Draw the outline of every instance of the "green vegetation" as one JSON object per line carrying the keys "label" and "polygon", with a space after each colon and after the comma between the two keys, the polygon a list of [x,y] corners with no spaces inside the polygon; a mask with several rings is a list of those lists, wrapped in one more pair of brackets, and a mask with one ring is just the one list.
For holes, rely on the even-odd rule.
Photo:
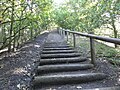
{"label": "green vegetation", "polygon": [[[107,36],[117,38],[119,38],[120,34],[120,27],[119,29],[120,23],[120,0],[83,0],[68,0],[67,2],[62,5],[58,8],[54,10],[54,18],[55,22],[58,26],[66,29],[90,33],[88,32],[93,32],[98,35],[103,36]],[[116,60],[120,60],[120,52],[119,48],[116,49],[112,47],[107,46],[109,45],[104,44],[104,42],[100,43],[101,42],[96,41],[96,47],[95,45],[97,56],[98,57],[106,57],[110,60],[111,59],[115,61]],[[81,49],[78,51],[82,52],[83,55],[89,55],[90,57],[90,50],[89,42],[88,38],[87,40],[83,38],[80,38],[76,41],[78,49]],[[72,44],[73,44],[71,39],[70,37],[69,43]],[[114,46],[117,47],[117,45]]]}
{"label": "green vegetation", "polygon": [[[120,57],[120,49],[116,49],[112,47],[106,45],[97,41],[96,40],[95,46],[97,57],[109,57],[107,58],[116,57]],[[77,37],[76,40],[76,47],[79,47],[81,52],[89,53],[90,51],[90,46],[89,39],[87,38]],[[69,38],[69,43],[72,45],[73,44],[71,38]],[[89,57],[89,54],[88,55]]]}
{"label": "green vegetation", "polygon": [[120,56],[120,51],[112,47],[110,47],[102,43],[98,43],[97,41],[96,46],[96,51],[99,56],[111,57],[115,57]]}
{"label": "green vegetation", "polygon": [[8,51],[14,51],[15,49],[15,48],[19,47],[19,45],[27,41],[28,40],[32,39],[38,35],[39,35],[41,31],[47,29],[49,27],[50,21],[51,20],[50,15],[52,8],[52,1],[50,0],[17,0],[1,0],[0,3],[0,50],[5,49],[3,48],[8,48]]}
{"label": "green vegetation", "polygon": [[[104,26],[105,27],[110,30],[107,32],[111,32],[112,30],[112,37],[117,38],[118,38],[118,31],[120,31],[120,28],[117,26],[120,26],[119,20],[120,16],[120,0],[88,0],[70,0],[64,4],[60,7],[56,9],[55,9],[54,13],[55,13],[54,17],[55,19],[55,23],[60,27],[67,29],[79,31],[84,32],[91,32],[91,31],[96,33],[96,31],[96,29],[100,31],[99,29]],[[101,34],[99,33],[97,33],[97,34]],[[117,47],[116,44],[115,47]]]}
{"label": "green vegetation", "polygon": [[[97,60],[99,58],[106,58],[106,60],[111,61],[109,62],[115,65],[120,65],[120,49],[118,48],[115,49],[114,47],[111,47],[107,45],[102,42],[96,41],[95,44],[95,48]],[[76,49],[83,55],[81,56],[90,57],[90,44],[89,39],[81,36],[76,36]],[[69,35],[68,43],[72,46],[73,46],[73,40],[72,35]]]}
{"label": "green vegetation", "polygon": [[[55,7],[53,4],[53,0],[1,0],[0,5],[0,50],[6,49],[6,47],[8,51],[13,51],[23,43],[34,38],[40,34],[43,30],[47,30],[54,26],[54,25],[65,29],[75,30],[77,31],[89,33],[91,31],[98,35],[108,36],[110,37],[119,38],[120,36],[120,27],[119,29],[120,24],[119,19],[120,21],[120,0],[71,0],[67,0],[66,2],[59,6]],[[96,42],[96,50],[97,56],[102,56],[118,58],[120,56],[120,52],[119,49],[112,48],[108,46],[101,43]],[[81,51],[90,52],[89,49],[85,49],[89,47],[89,41],[83,38],[79,38],[79,40],[77,40],[77,44],[79,48],[80,46]],[[84,43],[85,41],[88,42],[88,43]],[[117,47],[117,45],[114,46]],[[78,43],[80,42],[81,44]]]}

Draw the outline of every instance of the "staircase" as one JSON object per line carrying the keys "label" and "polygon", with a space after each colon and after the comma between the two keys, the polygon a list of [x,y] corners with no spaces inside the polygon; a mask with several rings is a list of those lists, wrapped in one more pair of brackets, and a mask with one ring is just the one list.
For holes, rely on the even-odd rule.
{"label": "staircase", "polygon": [[34,88],[41,88],[42,86],[53,85],[58,85],[75,84],[89,82],[91,82],[104,79],[106,78],[106,75],[103,73],[95,73],[89,72],[89,70],[94,68],[95,67],[91,64],[86,62],[89,61],[87,58],[81,56],[81,54],[76,50],[65,42],[60,36],[56,38],[53,34],[53,36],[51,35],[52,36],[47,36],[49,37],[45,44],[42,52],[40,61],[38,66],[35,71],[36,71],[33,81]]}

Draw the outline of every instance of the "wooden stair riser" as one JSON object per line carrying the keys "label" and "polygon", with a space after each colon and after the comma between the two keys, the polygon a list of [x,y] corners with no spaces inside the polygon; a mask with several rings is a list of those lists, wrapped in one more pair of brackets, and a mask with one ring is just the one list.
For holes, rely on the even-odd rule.
{"label": "wooden stair riser", "polygon": [[62,64],[58,65],[50,65],[38,66],[37,71],[37,73],[41,74],[42,72],[42,74],[45,73],[58,72],[71,71],[84,70],[93,68],[93,65],[91,64],[67,64],[69,65],[65,64]]}
{"label": "wooden stair riser", "polygon": [[83,62],[89,59],[85,58],[79,57],[72,57],[70,58],[60,58],[46,59],[42,59],[40,60],[40,64],[38,65],[43,65],[56,64],[60,64],[67,63],[65,64],[72,63],[78,63]]}

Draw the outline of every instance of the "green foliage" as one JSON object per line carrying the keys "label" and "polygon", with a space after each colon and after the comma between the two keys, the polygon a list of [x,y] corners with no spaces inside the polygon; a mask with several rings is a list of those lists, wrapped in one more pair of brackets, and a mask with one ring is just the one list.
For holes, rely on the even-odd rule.
{"label": "green foliage", "polygon": [[[102,42],[100,42],[96,41],[95,43],[96,57],[105,57],[109,58],[114,57],[120,57],[120,49],[116,49],[112,47],[108,46]],[[79,47],[80,52],[87,54],[89,57],[90,55],[90,43],[88,38],[77,37],[76,35],[76,47]],[[72,46],[73,43],[72,41],[73,41],[70,37],[69,39],[69,43],[70,41]]]}
{"label": "green foliage", "polygon": [[120,54],[120,52],[118,51],[114,48],[108,46],[101,43],[97,43],[96,46],[96,52],[98,55],[99,56],[113,57],[115,57]]}
{"label": "green foliage", "polygon": [[[103,0],[94,0],[96,1],[88,0],[70,0],[63,5],[53,11],[54,15],[54,19],[56,24],[60,27],[67,29],[76,30],[86,32],[94,31],[94,29],[99,28],[103,25],[108,23],[112,26],[114,27],[114,22],[115,24],[114,20],[116,19],[116,16],[119,12],[120,14],[120,1],[118,0],[107,0],[109,1]],[[106,15],[107,14],[109,15]]]}
{"label": "green foliage", "polygon": [[114,65],[117,66],[117,65],[120,66],[120,58],[109,58],[108,61]]}
{"label": "green foliage", "polygon": [[[114,30],[114,35],[116,39],[117,37],[117,31],[115,25],[116,15],[120,14],[120,1],[118,0],[95,0],[95,2],[92,2],[92,0],[67,0],[69,1],[59,7],[55,7],[53,11],[53,4],[52,6],[53,0],[1,0],[0,7],[0,35],[0,42],[2,42],[0,48],[1,49],[2,49],[9,46],[9,49],[11,49],[12,45],[14,49],[16,47],[20,44],[26,41],[27,40],[32,39],[38,35],[43,30],[49,29],[50,26],[55,23],[57,25],[60,27],[67,29],[80,31],[85,32],[95,31],[93,30],[100,27],[103,25],[108,24],[110,24],[111,25],[113,30]],[[110,14],[107,17],[106,13]]]}
{"label": "green foliage", "polygon": [[19,46],[19,44],[20,44],[30,39],[32,39],[38,35],[42,30],[43,28],[44,30],[48,28],[50,23],[51,18],[50,15],[52,8],[52,0],[18,0],[2,0],[0,4],[0,10],[1,8],[0,17],[0,22],[1,20],[0,27],[0,33],[2,33],[1,37],[1,41],[0,42],[2,42],[0,48],[0,49],[4,49],[4,48],[8,47],[9,51],[11,51],[12,46],[13,48],[13,49]]}

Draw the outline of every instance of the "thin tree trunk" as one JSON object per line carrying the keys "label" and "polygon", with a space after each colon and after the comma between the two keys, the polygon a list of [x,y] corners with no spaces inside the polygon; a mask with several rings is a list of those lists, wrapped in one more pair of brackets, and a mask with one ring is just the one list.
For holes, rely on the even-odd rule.
{"label": "thin tree trunk", "polygon": [[[117,38],[117,30],[115,24],[115,22],[113,16],[111,16],[112,24],[114,34],[114,38]],[[117,48],[117,44],[115,44],[115,48]]]}
{"label": "thin tree trunk", "polygon": [[12,8],[11,15],[11,19],[10,32],[10,36],[9,41],[8,52],[12,51],[11,50],[12,42],[11,44],[12,36],[11,38],[12,34],[13,27],[14,21],[14,0],[12,0]]}
{"label": "thin tree trunk", "polygon": [[5,27],[5,25],[3,25],[2,30],[2,42],[4,42],[6,38]]}
{"label": "thin tree trunk", "polygon": [[31,33],[31,37],[30,35],[31,41],[33,38],[33,32],[32,28],[33,30],[32,26],[32,22],[31,25],[31,29],[30,27],[31,31],[30,29]]}
{"label": "thin tree trunk", "polygon": [[[114,38],[117,38],[117,31],[115,25],[113,25],[114,33]],[[117,44],[115,44],[115,48],[117,48]]]}
{"label": "thin tree trunk", "polygon": [[[15,39],[13,41],[13,51],[15,51],[16,43],[16,38],[13,38]],[[14,36],[15,37],[15,36],[16,34],[16,30],[14,28],[13,32],[14,30]]]}

